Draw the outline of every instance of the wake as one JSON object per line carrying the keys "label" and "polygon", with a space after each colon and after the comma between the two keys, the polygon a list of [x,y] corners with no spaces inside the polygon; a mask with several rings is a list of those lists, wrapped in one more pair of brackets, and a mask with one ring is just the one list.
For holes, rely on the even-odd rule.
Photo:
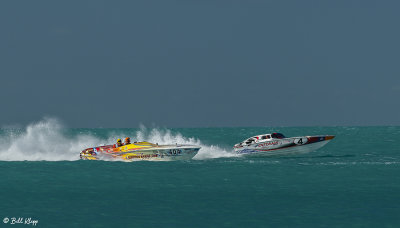
{"label": "wake", "polygon": [[[70,161],[79,160],[79,152],[86,148],[107,144],[113,144],[118,137],[126,136],[116,130],[107,134],[107,139],[102,139],[96,136],[89,131],[72,134],[68,134],[68,129],[63,126],[57,119],[51,118],[46,118],[41,121],[30,124],[22,129],[1,129],[0,142],[0,161]],[[127,135],[136,141],[147,141],[160,144],[188,144],[201,146],[199,153],[193,158],[196,160],[210,159],[224,157],[230,157],[237,156],[231,151],[225,150],[215,145],[205,145],[198,139],[185,137],[178,133],[173,133],[169,130],[153,129],[148,129],[143,126],[133,134],[135,135]]]}

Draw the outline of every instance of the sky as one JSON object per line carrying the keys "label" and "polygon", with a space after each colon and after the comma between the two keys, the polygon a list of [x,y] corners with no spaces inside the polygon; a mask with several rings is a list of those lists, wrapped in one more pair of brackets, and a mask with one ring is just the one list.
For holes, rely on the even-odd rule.
{"label": "sky", "polygon": [[68,127],[136,127],[140,125],[166,127],[313,126],[339,126],[400,125],[400,28],[399,1],[345,0],[330,1],[204,0],[166,0],[106,1],[102,0],[56,1],[0,1],[0,126],[23,125],[49,117],[60,118]]}

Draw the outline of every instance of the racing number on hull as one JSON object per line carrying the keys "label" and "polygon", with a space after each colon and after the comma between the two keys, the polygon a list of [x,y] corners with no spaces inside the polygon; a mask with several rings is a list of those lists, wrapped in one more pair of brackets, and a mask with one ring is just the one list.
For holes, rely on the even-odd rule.
{"label": "racing number on hull", "polygon": [[169,154],[174,155],[180,155],[181,154],[181,150],[177,149],[171,149],[169,152]]}
{"label": "racing number on hull", "polygon": [[298,138],[294,140],[294,143],[298,145],[302,145],[307,143],[308,142],[307,138],[303,137],[304,138]]}

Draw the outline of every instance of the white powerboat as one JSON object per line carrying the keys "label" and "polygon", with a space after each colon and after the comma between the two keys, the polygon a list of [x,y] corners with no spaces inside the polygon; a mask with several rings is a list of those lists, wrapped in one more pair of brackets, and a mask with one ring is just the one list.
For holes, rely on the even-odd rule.
{"label": "white powerboat", "polygon": [[268,156],[275,155],[298,154],[308,153],[316,150],[320,148],[326,144],[336,136],[331,135],[313,136],[306,136],[286,138],[283,134],[279,133],[273,133],[271,134],[266,134],[254,136],[245,140],[242,142],[235,145],[234,149],[236,153],[245,155]]}

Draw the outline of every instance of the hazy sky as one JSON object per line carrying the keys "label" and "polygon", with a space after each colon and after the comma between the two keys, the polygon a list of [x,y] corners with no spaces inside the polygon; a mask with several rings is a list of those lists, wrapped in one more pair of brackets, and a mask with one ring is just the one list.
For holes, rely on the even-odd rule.
{"label": "hazy sky", "polygon": [[312,1],[199,0],[71,1],[0,1],[0,126],[31,123],[47,116],[58,117],[70,127],[136,127],[140,124],[170,127],[257,126],[382,125],[400,125],[400,1],[350,1]]}

